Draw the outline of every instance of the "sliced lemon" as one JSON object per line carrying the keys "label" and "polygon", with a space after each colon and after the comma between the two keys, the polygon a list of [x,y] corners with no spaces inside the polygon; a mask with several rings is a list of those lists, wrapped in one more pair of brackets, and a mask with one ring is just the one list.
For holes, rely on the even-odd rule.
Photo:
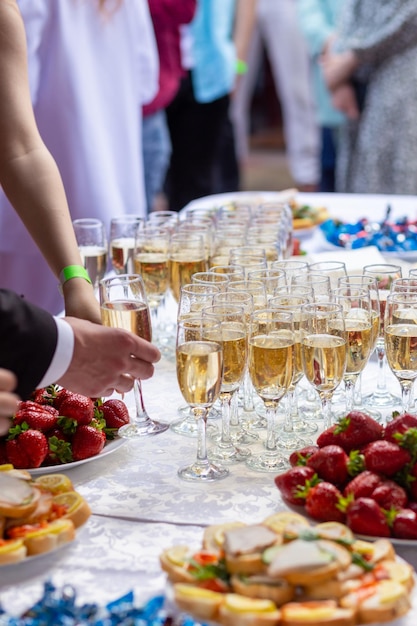
{"label": "sliced lemon", "polygon": [[71,519],[76,529],[77,528],[84,524],[91,514],[91,510],[85,499],[76,491],[68,491],[70,492],[61,493],[54,496],[53,500],[55,505],[65,507],[65,514],[61,517]]}
{"label": "sliced lemon", "polygon": [[14,469],[14,466],[11,464],[1,464],[0,467],[0,471],[9,471]]}
{"label": "sliced lemon", "polygon": [[223,594],[207,589],[196,586],[190,584],[182,583],[178,583],[174,585],[175,597],[185,597],[206,599],[219,600],[219,601],[223,599]]}
{"label": "sliced lemon", "polygon": [[308,623],[309,621],[313,622],[331,617],[334,613],[336,608],[336,603],[332,601],[313,602],[297,603],[289,603],[284,607],[285,613],[285,619],[292,620],[297,620]]}
{"label": "sliced lemon", "polygon": [[69,477],[63,474],[58,473],[56,474],[49,474],[37,477],[35,480],[35,483],[53,494],[59,494],[73,491],[74,489],[72,482]]}
{"label": "sliced lemon", "polygon": [[283,512],[276,513],[266,518],[262,523],[267,526],[273,530],[278,533],[282,533],[287,526],[298,525],[305,527],[309,527],[310,525],[308,521],[305,517],[298,513],[289,511],[281,511]]}
{"label": "sliced lemon", "polygon": [[173,564],[179,566],[184,566],[188,562],[189,552],[189,548],[186,546],[178,545],[166,550],[165,555],[168,560]]}
{"label": "sliced lemon", "polygon": [[381,603],[390,603],[397,600],[405,595],[406,591],[403,585],[397,581],[389,580],[384,580],[379,582],[378,587],[378,594]]}
{"label": "sliced lemon", "polygon": [[218,545],[216,546],[222,547],[224,543],[225,535],[225,531],[244,526],[245,524],[241,522],[235,522],[227,522],[223,524],[219,525],[217,529],[214,534],[214,542]]}
{"label": "sliced lemon", "polygon": [[243,612],[246,613],[254,612],[258,613],[271,612],[276,611],[276,605],[272,601],[265,599],[261,599],[251,598],[237,594],[226,594],[225,601],[225,606],[230,610],[239,613]]}

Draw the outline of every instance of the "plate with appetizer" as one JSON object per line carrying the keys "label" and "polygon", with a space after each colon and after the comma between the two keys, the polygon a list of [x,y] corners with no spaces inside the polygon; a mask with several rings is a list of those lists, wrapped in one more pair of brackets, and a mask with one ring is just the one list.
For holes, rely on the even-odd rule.
{"label": "plate with appetizer", "polygon": [[353,626],[370,623],[394,622],[398,625],[411,609],[415,581],[413,567],[396,555],[394,545],[387,539],[370,542],[357,539],[346,525],[338,523],[325,523],[312,526],[303,516],[289,512],[280,512],[252,525],[234,522],[210,526],[203,530],[201,545],[196,549],[178,545],[164,550],[160,556],[160,563],[172,586],[172,597],[177,607],[195,618],[227,626],[296,626],[325,624],[329,626]]}
{"label": "plate with appetizer", "polygon": [[65,547],[75,539],[78,531],[87,521],[92,512],[86,500],[75,490],[71,481],[66,475],[57,473],[46,476],[33,477],[28,471],[16,469],[9,465],[1,465],[0,470],[0,528],[1,532],[0,549],[0,573],[4,574],[8,567],[20,566],[27,567],[32,560]]}
{"label": "plate with appetizer", "polygon": [[126,405],[122,400],[114,398],[106,400],[99,398],[90,398],[53,385],[49,387],[37,390],[30,400],[20,402],[7,434],[0,438],[0,462],[12,464],[16,469],[28,469],[33,475],[56,472],[58,467],[68,469],[104,456],[117,450],[125,441],[117,436],[118,429],[129,421],[129,414]]}

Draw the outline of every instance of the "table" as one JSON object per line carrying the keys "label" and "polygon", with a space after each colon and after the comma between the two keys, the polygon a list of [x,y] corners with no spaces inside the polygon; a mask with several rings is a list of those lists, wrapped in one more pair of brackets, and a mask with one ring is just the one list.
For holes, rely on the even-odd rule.
{"label": "table", "polygon": [[[58,587],[69,583],[75,587],[80,602],[94,601],[101,605],[133,589],[138,603],[164,591],[166,579],[159,566],[158,556],[164,548],[180,543],[199,547],[204,525],[237,519],[249,523],[259,522],[267,516],[285,508],[271,474],[251,472],[241,464],[232,466],[229,477],[215,484],[197,485],[181,481],[176,474],[177,468],[195,457],[196,440],[178,435],[169,430],[157,436],[125,443],[111,454],[67,471],[76,488],[90,503],[93,514],[87,524],[78,531],[76,541],[55,553],[36,558],[24,566],[18,565],[0,569],[0,601],[6,610],[16,612],[24,610],[41,597],[44,580],[50,579]],[[152,379],[143,383],[145,403],[150,415],[169,422],[177,418],[177,407],[183,404],[172,362],[162,358]],[[362,216],[366,204],[366,216],[380,211],[383,216],[388,197],[341,196],[330,194],[300,194],[301,201],[327,204],[332,215],[342,215],[349,206],[350,215]],[[413,215],[417,208],[417,198],[396,197],[392,201],[394,209]],[[364,377],[363,392],[372,391],[377,371],[376,361],[370,361]],[[416,567],[417,563],[417,546],[397,547],[397,552]],[[414,609],[397,624],[413,626],[417,623],[417,600]],[[319,251],[320,244],[315,235],[307,242],[311,252]],[[388,374],[389,387],[399,393],[399,386],[392,374]],[[126,399],[127,403],[134,402],[130,393]]]}

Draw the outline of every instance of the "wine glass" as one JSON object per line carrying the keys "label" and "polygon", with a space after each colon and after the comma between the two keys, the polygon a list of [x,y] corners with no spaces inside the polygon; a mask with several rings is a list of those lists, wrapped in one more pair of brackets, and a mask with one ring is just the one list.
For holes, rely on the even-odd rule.
{"label": "wine glass", "polygon": [[[150,342],[152,335],[151,321],[144,283],[140,275],[126,274],[104,279],[100,283],[100,299],[101,313],[103,325],[125,329]],[[141,383],[138,378],[134,382],[135,411],[130,418],[130,423],[121,427],[118,432],[121,437],[128,438],[135,438],[158,434],[167,430],[169,425],[151,419],[144,406]]]}
{"label": "wine glass", "polygon": [[332,289],[338,287],[338,281],[339,277],[347,276],[347,272],[345,263],[341,261],[320,261],[320,262],[309,263],[309,273],[320,274],[324,276],[328,276],[330,280],[330,284]]}
{"label": "wine glass", "polygon": [[202,235],[191,233],[179,233],[175,232],[170,236],[169,249],[169,274],[170,288],[173,296],[177,303],[179,302],[181,286],[192,282],[192,275],[198,272],[207,270],[208,266],[208,261]]}
{"label": "wine glass", "polygon": [[231,437],[230,422],[232,401],[243,379],[246,367],[247,346],[246,331],[246,325],[244,319],[244,308],[234,305],[214,305],[203,308],[203,318],[219,319],[221,323],[223,350],[223,371],[220,398],[222,410],[222,423],[221,434],[216,446],[209,451],[209,459],[228,464],[244,461],[251,452],[246,449],[240,449],[235,446]]}
{"label": "wine glass", "polygon": [[219,274],[219,273],[207,270],[207,271],[198,272],[194,273],[191,277],[191,283],[209,284],[213,284],[219,287],[220,291],[226,291],[229,280],[228,276],[224,274]]}
{"label": "wine glass", "polygon": [[116,217],[111,219],[110,226],[110,255],[113,268],[116,274],[124,274],[129,273],[131,274],[135,272],[133,259],[136,233],[139,226],[144,220],[140,217],[135,215],[127,215]]}
{"label": "wine glass", "polygon": [[81,218],[73,221],[73,226],[77,242],[84,267],[87,271],[95,289],[97,289],[100,281],[104,278],[107,269],[108,255],[108,249],[107,238],[104,224],[101,220],[93,218]]}
{"label": "wine glass", "polygon": [[178,212],[169,210],[164,210],[162,211],[156,211],[149,213],[148,218],[148,223],[155,227],[160,228],[167,228],[170,232],[174,232],[177,226],[179,221],[179,217]]}
{"label": "wine glass", "polygon": [[376,390],[369,395],[364,397],[364,403],[369,406],[379,408],[396,406],[400,399],[388,390],[386,382],[386,363],[384,326],[385,310],[387,297],[391,291],[391,286],[394,280],[402,277],[402,273],[401,266],[393,264],[374,264],[364,266],[363,273],[367,276],[371,276],[376,279],[378,286],[378,295],[380,306],[380,322],[379,335],[376,346],[376,350],[378,362],[378,373],[376,386]]}
{"label": "wine glass", "polygon": [[355,386],[360,374],[364,369],[369,359],[373,346],[373,318],[370,291],[353,285],[346,285],[336,288],[333,293],[334,301],[342,306],[344,317],[344,323],[347,341],[347,353],[346,368],[344,377],[346,405],[344,414],[348,414],[354,409],[355,397]]}
{"label": "wine glass", "polygon": [[340,304],[329,302],[316,302],[303,305],[301,309],[301,319],[300,323],[301,337],[301,349],[303,368],[306,378],[317,391],[321,401],[325,430],[332,425],[331,403],[333,394],[343,379],[345,373],[347,356],[347,340],[345,331],[343,310]]}
{"label": "wine glass", "polygon": [[289,463],[281,454],[277,445],[276,430],[276,421],[278,406],[291,384],[293,372],[293,348],[294,344],[293,317],[291,313],[277,309],[263,309],[253,313],[250,323],[248,347],[248,365],[251,381],[256,392],[264,403],[267,423],[267,432],[264,452],[249,457],[246,462],[248,467],[257,471],[278,472],[287,469]]}
{"label": "wine glass", "polygon": [[391,370],[400,383],[402,408],[404,414],[411,411],[412,390],[417,374],[417,297],[416,293],[398,293],[387,296],[384,325],[385,345],[387,361]]}
{"label": "wine glass", "polygon": [[286,285],[286,279],[285,272],[281,269],[276,268],[274,269],[263,269],[249,270],[247,276],[248,280],[252,280],[259,281],[263,283],[265,287],[267,297],[268,301],[274,294],[276,288]]}
{"label": "wine glass", "polygon": [[293,275],[291,279],[291,286],[298,287],[309,287],[313,293],[313,297],[316,302],[321,301],[329,301],[331,298],[331,285],[329,276],[316,272],[309,272],[307,274],[303,273]]}
{"label": "wine glass", "polygon": [[134,247],[134,265],[135,273],[141,275],[144,283],[150,310],[155,322],[154,327],[158,322],[158,311],[168,289],[169,285],[168,257],[169,237],[169,231],[164,228],[153,227],[147,224],[137,230]]}
{"label": "wine glass", "polygon": [[208,411],[220,394],[223,364],[223,355],[220,324],[213,320],[200,319],[184,319],[178,323],[176,346],[176,363],[177,379],[182,395],[191,408],[198,425],[197,452],[196,460],[192,464],[178,470],[179,477],[185,480],[200,482],[209,482],[225,478],[229,473],[228,469],[211,463],[207,457],[206,430],[207,415]]}

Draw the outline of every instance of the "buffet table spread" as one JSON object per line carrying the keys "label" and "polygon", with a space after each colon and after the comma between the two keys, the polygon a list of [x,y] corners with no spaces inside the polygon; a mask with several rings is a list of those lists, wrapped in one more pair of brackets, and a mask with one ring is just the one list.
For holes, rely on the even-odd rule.
{"label": "buffet table spread", "polygon": [[[176,544],[200,545],[203,526],[237,520],[247,523],[255,523],[276,512],[287,509],[274,483],[274,474],[250,471],[243,463],[230,466],[230,475],[222,481],[200,485],[183,481],[177,476],[177,469],[195,457],[195,438],[180,436],[169,429],[164,433],[134,441],[123,441],[112,453],[68,469],[58,467],[56,471],[66,472],[76,488],[89,503],[93,513],[87,524],[78,531],[76,540],[55,552],[32,558],[25,562],[0,568],[0,604],[8,613],[19,614],[34,604],[42,595],[44,582],[50,579],[57,588],[72,584],[80,602],[94,602],[104,605],[133,589],[137,603],[166,592],[166,577],[160,567],[158,557],[162,550]],[[417,214],[417,198],[394,196],[352,196],[332,194],[299,194],[300,202],[327,206],[331,216],[351,220],[366,216],[382,220],[388,202],[392,205],[393,215],[400,216],[406,214],[413,219]],[[168,423],[178,418],[177,410],[184,402],[177,384],[174,363],[164,358],[157,364],[154,378],[143,383],[145,403],[150,416]],[[303,241],[303,247],[310,256],[326,252],[326,241],[318,228],[311,236]],[[395,547],[398,554],[417,568],[417,542],[397,542]],[[362,393],[374,391],[378,365],[372,359],[364,371]],[[400,626],[414,626],[417,622],[417,599],[407,616],[391,623]],[[388,371],[388,387],[399,394],[399,386],[393,375]],[[128,405],[134,401],[129,393],[125,400]]]}

